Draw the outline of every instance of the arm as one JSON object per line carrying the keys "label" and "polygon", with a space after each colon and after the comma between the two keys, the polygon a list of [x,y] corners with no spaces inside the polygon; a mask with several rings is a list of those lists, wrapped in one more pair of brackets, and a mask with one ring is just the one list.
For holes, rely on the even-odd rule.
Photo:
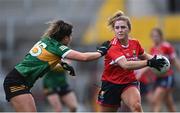
{"label": "arm", "polygon": [[154,57],[148,60],[134,61],[127,61],[125,57],[123,57],[117,61],[117,64],[123,68],[123,69],[127,69],[132,70],[139,69],[147,66],[157,68],[155,69],[161,70],[161,69],[164,65],[165,64],[165,60],[163,59],[157,59],[157,58],[156,54]]}
{"label": "arm", "polygon": [[127,61],[125,57],[121,58],[121,59],[117,61],[117,64],[123,68],[123,69],[127,69],[132,70],[139,69],[147,66],[147,60],[137,61]]}
{"label": "arm", "polygon": [[84,53],[73,50],[68,54],[67,54],[65,58],[72,59],[70,60],[84,61],[88,61],[95,60],[102,56],[99,52],[88,52]]}
{"label": "arm", "polygon": [[101,46],[97,48],[97,52],[86,52],[84,53],[73,50],[66,55],[65,58],[66,58],[79,61],[88,61],[95,60],[101,57],[102,56],[104,56],[107,52],[110,47],[110,41],[105,41],[105,42],[101,44]]}
{"label": "arm", "polygon": [[145,53],[141,55],[140,54],[139,59],[143,60],[147,59],[145,60],[148,60],[153,58],[153,56],[147,53]]}
{"label": "arm", "polygon": [[180,61],[176,56],[173,60],[172,58],[172,63],[180,73]]}

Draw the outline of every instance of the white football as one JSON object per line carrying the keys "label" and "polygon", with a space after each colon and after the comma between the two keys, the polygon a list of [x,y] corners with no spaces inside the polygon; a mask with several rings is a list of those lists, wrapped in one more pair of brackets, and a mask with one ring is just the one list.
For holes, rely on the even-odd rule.
{"label": "white football", "polygon": [[163,67],[162,67],[160,71],[155,68],[151,68],[154,73],[158,76],[160,76],[164,74],[169,70],[170,66],[170,61],[169,61],[167,57],[166,59],[166,57],[161,55],[157,55],[157,59],[165,59],[165,63],[166,62]]}

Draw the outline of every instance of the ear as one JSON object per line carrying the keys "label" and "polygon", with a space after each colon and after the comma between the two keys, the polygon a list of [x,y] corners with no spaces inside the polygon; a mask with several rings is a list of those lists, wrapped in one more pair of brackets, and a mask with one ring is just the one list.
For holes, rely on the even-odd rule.
{"label": "ear", "polygon": [[66,43],[68,39],[66,35],[65,37],[62,37],[64,38],[60,41],[62,44],[66,44]]}
{"label": "ear", "polygon": [[68,37],[66,35],[62,40],[62,42],[66,42],[68,39]]}
{"label": "ear", "polygon": [[132,32],[131,31],[128,27],[128,33]]}
{"label": "ear", "polygon": [[66,36],[64,38],[65,40],[69,40],[67,39],[70,37]]}

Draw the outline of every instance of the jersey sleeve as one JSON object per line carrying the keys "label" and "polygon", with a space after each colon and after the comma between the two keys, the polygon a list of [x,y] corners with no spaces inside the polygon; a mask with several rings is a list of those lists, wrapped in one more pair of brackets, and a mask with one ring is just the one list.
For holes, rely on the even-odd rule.
{"label": "jersey sleeve", "polygon": [[111,47],[108,52],[109,57],[112,58],[112,59],[116,64],[118,61],[119,60],[122,58],[125,58],[124,54],[117,48],[115,47]]}
{"label": "jersey sleeve", "polygon": [[137,48],[139,52],[138,51],[138,55],[143,55],[144,53],[144,47],[143,49],[139,42],[138,40],[137,42],[137,47],[139,48]]}
{"label": "jersey sleeve", "polygon": [[61,53],[62,58],[66,58],[65,57],[68,53],[72,51],[69,47],[62,45],[59,47],[59,49],[61,52]]}
{"label": "jersey sleeve", "polygon": [[61,58],[65,58],[65,57],[68,53],[72,51],[70,48],[64,45],[58,45],[57,47],[53,48],[51,48],[51,51],[55,54],[61,57]]}
{"label": "jersey sleeve", "polygon": [[175,50],[173,46],[169,45],[167,48],[168,56],[169,54],[170,59],[174,59],[176,56]]}

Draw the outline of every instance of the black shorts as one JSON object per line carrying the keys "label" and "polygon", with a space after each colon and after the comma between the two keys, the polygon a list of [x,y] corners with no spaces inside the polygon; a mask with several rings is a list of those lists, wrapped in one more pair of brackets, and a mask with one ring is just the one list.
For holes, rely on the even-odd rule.
{"label": "black shorts", "polygon": [[174,82],[175,84],[174,80],[174,76],[173,75],[171,76],[161,77],[157,78],[155,85],[155,87],[159,87],[168,88],[173,88],[174,86]]}
{"label": "black shorts", "polygon": [[153,84],[149,83],[146,83],[146,84],[142,82],[140,82],[140,93],[141,95],[145,95],[149,93],[149,92],[153,90]]}
{"label": "black shorts", "polygon": [[10,101],[11,98],[16,96],[18,95],[25,94],[29,94],[27,93],[31,94],[30,89],[27,85],[27,82],[26,82],[24,77],[15,69],[13,69],[10,73],[6,74],[8,75],[6,76],[3,84],[6,97],[6,100],[9,101]]}
{"label": "black shorts", "polygon": [[47,96],[53,94],[58,94],[59,96],[63,96],[71,92],[72,92],[72,91],[68,84],[66,84],[62,86],[58,86],[54,88],[43,88],[45,89],[45,93]]}
{"label": "black shorts", "polygon": [[99,91],[98,98],[98,103],[104,106],[113,107],[119,107],[121,102],[121,95],[124,91],[130,87],[137,87],[139,90],[139,82],[135,81],[137,82],[134,82],[126,84],[115,84],[105,81],[102,82],[101,90]]}

